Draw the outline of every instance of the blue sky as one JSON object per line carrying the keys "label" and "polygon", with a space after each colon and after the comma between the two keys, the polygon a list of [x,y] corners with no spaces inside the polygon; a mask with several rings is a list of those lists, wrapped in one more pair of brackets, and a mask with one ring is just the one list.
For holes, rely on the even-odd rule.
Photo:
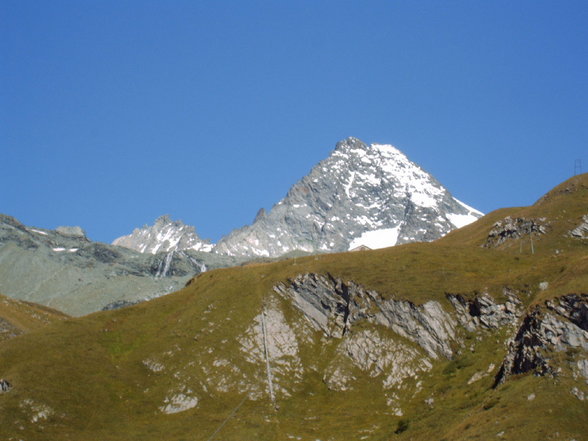
{"label": "blue sky", "polygon": [[167,213],[194,226],[202,236],[216,240],[234,228],[250,223],[260,207],[270,208],[344,137],[355,136],[365,141],[394,144],[443,183],[456,197],[485,212],[506,206],[528,205],[574,173],[574,159],[582,159],[584,171],[588,171],[588,5],[585,0],[344,1],[308,0],[284,1],[109,1],[53,1],[0,0],[0,211],[33,226],[81,225],[92,239],[108,242]]}

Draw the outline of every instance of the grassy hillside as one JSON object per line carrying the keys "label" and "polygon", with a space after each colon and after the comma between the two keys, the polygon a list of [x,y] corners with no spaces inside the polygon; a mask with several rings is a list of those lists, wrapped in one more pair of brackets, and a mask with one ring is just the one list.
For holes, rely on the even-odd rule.
{"label": "grassy hillside", "polygon": [[44,306],[17,300],[1,295],[0,296],[0,342],[31,331],[39,329],[57,321],[65,320],[68,316],[60,312]]}
{"label": "grassy hillside", "polygon": [[[451,293],[470,298],[485,292],[498,301],[505,301],[505,286],[520,294],[523,312],[563,294],[588,293],[588,240],[570,237],[568,232],[579,225],[588,210],[588,174],[563,183],[531,207],[499,210],[437,242],[405,245],[382,250],[303,257],[272,263],[260,263],[202,273],[179,292],[122,310],[100,312],[85,317],[61,320],[0,344],[0,377],[9,379],[14,389],[0,396],[0,433],[5,440],[274,440],[473,440],[503,439],[507,440],[586,439],[588,428],[588,404],[569,392],[573,387],[588,392],[584,381],[574,377],[573,366],[588,358],[584,349],[552,354],[562,369],[556,377],[521,375],[494,389],[494,377],[507,352],[507,340],[515,334],[518,323],[494,329],[458,330],[451,359],[430,357],[417,345],[384,326],[360,320],[343,339],[329,337],[309,327],[303,315],[272,288],[303,273],[325,274],[375,290],[383,299],[405,299],[418,306],[435,300],[449,313],[456,314],[445,294]],[[296,338],[282,347],[296,345],[297,350],[271,361],[276,377],[275,403],[270,400],[266,364],[255,358],[254,350],[244,350],[253,339],[264,310],[286,323],[281,339]],[[530,248],[531,235],[507,240],[498,246],[484,247],[493,226],[506,217],[546,218],[547,232],[534,236],[534,254]],[[407,362],[415,373],[393,388],[383,390],[383,373],[377,370],[378,357],[411,352],[420,354]],[[348,361],[343,344],[362,334],[380,337],[371,344],[384,350],[362,370]],[[338,392],[327,384],[325,373],[335,369],[346,370],[353,379],[351,389]],[[432,368],[418,370],[419,359],[429,359]],[[174,406],[187,410],[172,413]]]}

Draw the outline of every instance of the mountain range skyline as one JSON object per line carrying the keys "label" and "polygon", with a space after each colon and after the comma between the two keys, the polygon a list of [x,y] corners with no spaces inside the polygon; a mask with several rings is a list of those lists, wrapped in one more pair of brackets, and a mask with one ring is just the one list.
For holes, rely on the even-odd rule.
{"label": "mountain range skyline", "polygon": [[0,54],[4,61],[0,76],[1,210],[27,224],[50,229],[66,224],[83,226],[91,239],[107,242],[166,213],[195,227],[201,236],[215,241],[228,232],[250,223],[259,208],[269,209],[302,176],[329,153],[337,141],[353,135],[370,144],[393,144],[435,177],[460,200],[486,213],[503,206],[532,205],[536,192],[545,192],[574,173],[575,159],[583,159],[586,170],[588,91],[587,83],[588,7],[585,2],[572,0],[564,4],[528,2],[386,2],[297,2],[286,7],[261,1],[231,2],[117,2],[109,0],[91,6],[70,2],[49,3],[5,2],[0,22],[5,32]]}
{"label": "mountain range skyline", "polygon": [[180,288],[194,276],[212,270],[250,262],[369,249],[378,249],[418,242],[431,242],[482,217],[482,213],[454,198],[443,185],[393,146],[378,144],[369,145],[356,138],[350,137],[339,142],[329,156],[319,162],[303,177],[268,211],[259,211],[253,224],[231,231],[215,244],[198,237],[195,227],[162,215],[152,225],[134,229],[131,234],[119,237],[110,244],[92,241],[80,226],[61,226],[54,230],[25,225],[14,217],[0,214],[0,292],[25,300],[36,301],[70,314],[81,315],[102,309],[115,309],[165,295]]}
{"label": "mountain range skyline", "polygon": [[293,252],[314,253],[347,251],[361,246],[376,249],[409,242],[434,240],[481,217],[482,213],[453,197],[443,185],[394,146],[383,144],[367,144],[356,138],[350,137],[339,142],[329,156],[316,164],[309,173],[296,182],[288,191],[285,197],[276,202],[269,211],[260,208],[252,224],[228,232],[215,244],[197,235],[196,226],[190,226],[166,214],[157,218],[154,225],[135,228],[131,234],[116,238],[111,244],[126,247],[144,253],[170,252],[188,249],[244,257],[278,257]]}

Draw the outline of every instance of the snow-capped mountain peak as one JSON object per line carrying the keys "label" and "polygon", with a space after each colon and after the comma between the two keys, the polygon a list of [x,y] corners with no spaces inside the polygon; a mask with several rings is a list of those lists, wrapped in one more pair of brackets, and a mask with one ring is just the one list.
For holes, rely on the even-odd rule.
{"label": "snow-capped mountain peak", "polygon": [[308,252],[343,251],[363,245],[373,249],[408,242],[433,240],[480,217],[481,213],[454,198],[436,179],[412,162],[395,146],[384,144],[368,145],[353,137],[340,141],[330,156],[316,165],[310,173],[293,186],[285,197],[263,216],[258,216],[252,225],[237,230],[221,240],[214,248],[214,252],[231,255],[276,256],[297,250]]}
{"label": "snow-capped mountain peak", "polygon": [[158,218],[153,225],[135,229],[130,235],[120,237],[114,240],[112,244],[132,249],[144,253],[148,253],[155,254],[159,252],[181,251],[182,250],[211,251],[213,245],[208,241],[201,239],[197,234],[194,227],[185,224],[181,221],[173,221],[169,215],[165,215]]}

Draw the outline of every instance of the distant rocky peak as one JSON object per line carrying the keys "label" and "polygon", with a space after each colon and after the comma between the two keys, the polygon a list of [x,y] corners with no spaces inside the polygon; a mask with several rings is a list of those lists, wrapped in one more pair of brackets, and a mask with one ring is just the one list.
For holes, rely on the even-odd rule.
{"label": "distant rocky peak", "polygon": [[157,226],[162,226],[170,224],[177,226],[181,226],[186,225],[182,222],[184,221],[178,220],[174,221],[169,214],[164,214],[156,219],[155,224]]}
{"label": "distant rocky peak", "polygon": [[345,151],[356,148],[359,149],[364,149],[369,148],[369,146],[357,138],[353,137],[349,137],[340,141],[336,144],[335,151]]}
{"label": "distant rocky peak", "polygon": [[144,253],[148,253],[155,254],[159,252],[166,252],[186,250],[207,251],[211,251],[212,245],[210,242],[199,237],[193,226],[187,225],[180,220],[174,221],[170,215],[163,215],[156,219],[154,225],[136,229],[129,235],[117,238],[113,241],[113,245],[123,246]]}

